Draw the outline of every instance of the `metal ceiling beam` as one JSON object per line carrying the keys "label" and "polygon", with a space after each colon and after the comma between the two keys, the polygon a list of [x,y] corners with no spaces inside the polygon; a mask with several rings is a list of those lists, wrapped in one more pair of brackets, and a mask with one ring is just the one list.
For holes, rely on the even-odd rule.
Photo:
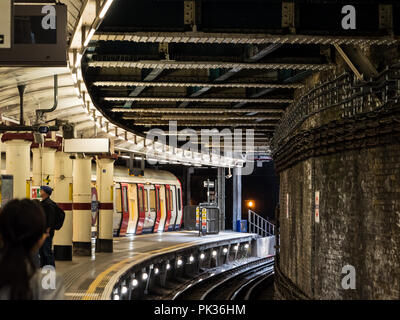
{"label": "metal ceiling beam", "polygon": [[[184,113],[201,113],[199,114],[206,113],[204,114],[211,113],[218,113],[222,114],[227,113],[248,113],[252,112],[265,113],[277,113],[281,114],[285,111],[282,109],[265,109],[267,108],[259,109],[232,109],[210,108],[188,108],[184,110]],[[112,109],[111,112],[128,113],[156,113],[154,114],[161,113],[182,113],[182,109],[178,108],[162,108],[158,107],[153,109],[151,108],[133,108],[135,109],[116,108]]]}
{"label": "metal ceiling beam", "polygon": [[188,98],[176,97],[172,98],[162,97],[105,97],[104,100],[107,101],[117,102],[120,101],[127,101],[150,102],[200,102],[223,103],[237,103],[241,102],[252,103],[270,103],[285,104],[294,102],[292,99],[257,99],[235,98]]}
{"label": "metal ceiling beam", "polygon": [[121,117],[125,120],[154,120],[177,121],[181,121],[188,120],[199,121],[232,120],[256,120],[261,118],[264,120],[278,120],[282,117],[278,116],[257,116],[255,117],[251,116],[220,116],[220,115],[216,117],[215,115],[209,116],[196,115],[182,116],[172,115],[174,116],[166,116],[162,115],[160,116],[156,115],[144,117],[133,115],[129,115]]}
{"label": "metal ceiling beam", "polygon": [[97,81],[92,84],[98,87],[135,87],[133,86],[142,87],[198,87],[221,88],[263,88],[286,89],[293,89],[302,88],[304,84],[289,84],[267,83],[195,83],[165,82],[155,82],[133,81]]}
{"label": "metal ceiling beam", "polygon": [[141,43],[200,43],[223,44],[269,44],[273,43],[290,44],[327,44],[331,45],[336,44],[349,44],[358,45],[362,44],[369,45],[390,45],[396,43],[398,39],[388,36],[365,37],[359,36],[330,36],[308,35],[294,34],[296,35],[264,34],[250,34],[228,33],[180,32],[138,32],[134,33],[124,32],[97,32],[92,39],[94,41],[127,41]]}
{"label": "metal ceiling beam", "polygon": [[[298,81],[313,73],[308,70],[307,70],[299,73],[294,76],[284,79],[283,82],[285,84],[290,84],[296,81]],[[270,89],[265,89],[258,92],[250,96],[250,98],[258,98],[268,93],[274,92],[275,88],[268,88]],[[233,108],[242,108],[242,107],[247,104],[244,101],[233,106]],[[254,114],[250,114],[252,115],[256,114],[255,112]]]}
{"label": "metal ceiling beam", "polygon": [[[163,69],[154,69],[142,80],[144,80],[143,82],[145,85],[147,81],[148,82],[155,80],[163,71]],[[136,97],[140,95],[146,88],[148,86],[144,85],[139,85],[128,95],[131,97]],[[132,102],[127,102],[124,107],[130,107],[132,106]]]}
{"label": "metal ceiling beam", "polygon": [[[246,62],[253,62],[253,63],[258,61],[270,53],[276,50],[283,45],[279,44],[272,44],[251,56]],[[221,82],[226,80],[234,75],[238,73],[243,69],[241,68],[232,68],[216,79],[215,78],[214,82]],[[197,97],[205,93],[211,89],[213,87],[209,86],[208,87],[204,87],[201,89],[195,92],[190,96],[192,97]],[[189,103],[188,102],[184,102],[178,107],[187,107]]]}
{"label": "metal ceiling beam", "polygon": [[[163,136],[180,136],[187,137],[191,136],[196,135],[200,136],[202,133],[202,130],[208,130],[209,129],[204,129],[200,130],[196,130],[198,131],[185,133],[179,132],[167,132],[159,133]],[[203,133],[210,137],[217,136],[224,138],[225,136],[232,137],[232,132],[226,133],[222,131],[220,132],[216,132],[211,131],[211,132]],[[258,138],[262,139],[271,139],[265,133],[255,132],[254,131],[254,136],[257,140]],[[149,134],[149,131],[146,131],[145,134]]]}
{"label": "metal ceiling beam", "polygon": [[230,69],[237,68],[253,70],[307,70],[320,71],[329,70],[335,68],[335,64],[319,64],[285,63],[251,63],[229,62],[184,61],[169,61],[165,60],[155,61],[119,61],[116,60],[112,61],[90,61],[87,66],[94,68],[136,68],[141,69],[145,68],[160,69],[215,69],[222,68]]}
{"label": "metal ceiling beam", "polygon": [[[253,123],[255,122],[247,123],[240,122],[232,123],[231,122],[225,123],[194,123],[178,122],[177,126],[180,127],[184,126],[189,127],[215,127],[217,126],[230,127],[234,126],[239,127],[239,126],[244,127],[246,127],[242,129],[252,129],[253,126],[264,127],[268,127],[275,128],[276,126],[275,124],[267,123]],[[138,121],[137,123],[135,120],[134,125],[141,126],[169,126],[169,122],[142,122]],[[219,119],[214,119],[217,120]],[[236,128],[239,129],[241,128]]]}

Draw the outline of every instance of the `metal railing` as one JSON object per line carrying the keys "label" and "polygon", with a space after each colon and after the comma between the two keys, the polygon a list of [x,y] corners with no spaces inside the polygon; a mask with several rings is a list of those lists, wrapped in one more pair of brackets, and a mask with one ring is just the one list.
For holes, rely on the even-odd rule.
{"label": "metal railing", "polygon": [[248,216],[249,232],[257,234],[262,237],[274,236],[275,234],[275,225],[270,222],[251,210],[248,210]]}
{"label": "metal railing", "polygon": [[273,146],[275,150],[287,136],[297,128],[299,128],[304,121],[313,115],[329,109],[337,107],[338,118],[346,118],[384,108],[388,109],[392,106],[398,104],[400,100],[400,63],[388,67],[374,78],[366,80],[359,80],[353,75],[349,73],[342,74],[333,79],[318,84],[312,88],[308,88],[304,87],[302,90],[303,94],[290,105],[282,116],[273,138]]}

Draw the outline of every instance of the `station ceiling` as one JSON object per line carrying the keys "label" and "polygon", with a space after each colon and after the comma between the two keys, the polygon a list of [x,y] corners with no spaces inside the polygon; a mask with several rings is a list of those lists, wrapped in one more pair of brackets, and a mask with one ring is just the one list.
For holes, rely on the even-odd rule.
{"label": "station ceiling", "polygon": [[[291,6],[292,2],[252,0],[212,0],[192,1],[114,0],[104,19],[99,19],[95,1],[63,0],[68,10],[68,68],[0,68],[1,100],[0,110],[4,120],[17,123],[19,112],[19,99],[17,85],[23,83],[27,85],[25,100],[26,120],[32,119],[36,108],[50,108],[53,102],[53,74],[59,74],[59,108],[48,117],[71,121],[75,125],[79,137],[105,136],[112,137],[118,149],[132,151],[132,146],[142,142],[135,152],[142,153],[146,151],[146,132],[157,127],[167,132],[169,121],[176,121],[178,130],[190,128],[198,132],[203,129],[251,129],[255,131],[254,151],[268,153],[270,140],[282,115],[294,99],[294,91],[302,87],[304,79],[316,72],[332,69],[335,51],[333,45],[389,45],[396,43],[400,28],[400,4],[393,2],[393,29],[389,31],[382,27],[378,1],[353,1],[359,10],[357,30],[343,31],[340,24],[342,3],[337,1],[296,1],[295,10]],[[47,4],[50,1],[28,1]],[[296,11],[296,20],[290,15]],[[107,1],[99,1],[103,6]]]}

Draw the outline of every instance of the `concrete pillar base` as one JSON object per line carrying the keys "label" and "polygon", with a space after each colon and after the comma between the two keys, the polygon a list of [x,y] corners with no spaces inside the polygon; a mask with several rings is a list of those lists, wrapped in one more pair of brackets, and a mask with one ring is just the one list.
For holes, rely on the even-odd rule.
{"label": "concrete pillar base", "polygon": [[67,246],[69,245],[64,246],[62,245],[54,245],[54,252],[55,260],[58,261],[72,261],[72,246]]}
{"label": "concrete pillar base", "polygon": [[91,242],[73,242],[73,254],[76,256],[91,256]]}
{"label": "concrete pillar base", "polygon": [[111,239],[96,239],[96,252],[105,252],[112,253],[113,251],[113,240]]}

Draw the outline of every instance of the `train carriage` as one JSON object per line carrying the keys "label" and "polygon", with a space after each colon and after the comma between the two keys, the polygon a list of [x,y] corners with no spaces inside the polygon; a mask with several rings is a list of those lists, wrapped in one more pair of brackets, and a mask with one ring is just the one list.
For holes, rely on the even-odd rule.
{"label": "train carriage", "polygon": [[[144,169],[144,176],[129,176],[127,168],[115,167],[114,172],[114,184],[113,188],[114,206],[113,227],[115,236],[137,235],[158,232],[163,232],[179,230],[181,226],[183,217],[182,194],[182,189],[180,181],[171,173],[159,170]],[[92,178],[92,186],[96,188],[96,176],[93,171]]]}

